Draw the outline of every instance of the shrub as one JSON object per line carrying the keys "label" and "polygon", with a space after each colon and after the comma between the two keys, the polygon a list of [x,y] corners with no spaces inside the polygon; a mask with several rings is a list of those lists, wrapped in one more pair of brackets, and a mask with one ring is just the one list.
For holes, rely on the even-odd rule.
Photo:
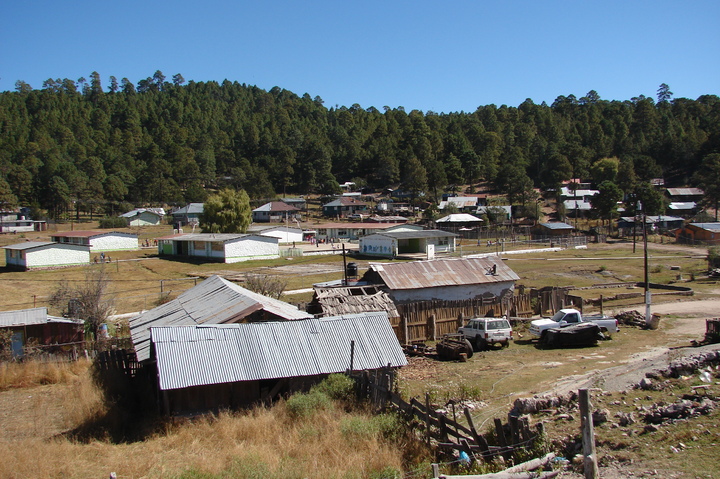
{"label": "shrub", "polygon": [[351,402],[354,398],[354,381],[349,377],[343,374],[331,374],[329,377],[314,387],[313,390],[316,390],[328,396],[331,399]]}
{"label": "shrub", "polygon": [[122,228],[127,227],[127,223],[125,218],[119,217],[107,217],[99,220],[99,228],[105,229],[114,228]]}
{"label": "shrub", "polygon": [[314,389],[307,393],[301,393],[295,394],[288,399],[286,405],[288,412],[292,418],[298,418],[311,416],[313,414],[317,411],[329,408],[331,405],[331,400],[327,395],[316,389]]}

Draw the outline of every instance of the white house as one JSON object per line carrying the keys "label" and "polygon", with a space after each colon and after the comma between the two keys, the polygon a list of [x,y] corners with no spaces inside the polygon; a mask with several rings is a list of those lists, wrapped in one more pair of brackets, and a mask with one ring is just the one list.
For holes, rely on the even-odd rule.
{"label": "white house", "polygon": [[138,234],[112,231],[93,230],[91,231],[79,231],[59,232],[51,235],[51,240],[58,243],[88,246],[91,252],[134,250],[139,249]]}
{"label": "white house", "polygon": [[88,246],[72,244],[62,244],[54,242],[46,242],[28,241],[21,243],[5,246],[6,256],[6,266],[28,270],[32,269],[53,268],[58,267],[90,264],[90,249]]}
{"label": "white house", "polygon": [[136,209],[120,215],[120,217],[125,218],[129,226],[142,226],[157,225],[161,224],[164,214],[164,209],[160,208],[136,208]]}
{"label": "white house", "polygon": [[279,258],[279,239],[275,237],[252,234],[228,234],[196,233],[194,234],[181,234],[158,238],[158,253],[162,256],[181,256],[206,259],[210,261],[217,261],[225,263],[232,263],[250,260]]}
{"label": "white house", "polygon": [[429,246],[435,252],[450,253],[455,251],[455,239],[458,235],[454,233],[440,230],[396,231],[379,232],[360,238],[358,252],[364,255],[386,257],[393,257],[403,254],[427,254]]}
{"label": "white house", "polygon": [[255,231],[255,233],[265,236],[275,237],[279,239],[281,243],[286,243],[286,244],[298,242],[298,243],[303,241],[303,230],[300,228],[295,228],[283,226],[274,226],[276,227],[267,228]]}

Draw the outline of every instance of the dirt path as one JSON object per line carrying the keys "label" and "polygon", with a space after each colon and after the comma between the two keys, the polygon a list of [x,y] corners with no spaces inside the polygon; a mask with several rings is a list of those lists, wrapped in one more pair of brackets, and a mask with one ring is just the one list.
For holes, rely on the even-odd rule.
{"label": "dirt path", "polygon": [[[599,387],[607,391],[619,391],[624,390],[639,382],[650,371],[664,368],[673,360],[711,350],[720,350],[720,344],[716,344],[699,347],[690,347],[689,338],[701,339],[705,333],[705,317],[720,317],[720,300],[710,300],[686,301],[651,305],[651,312],[662,315],[674,315],[673,326],[663,331],[682,346],[657,347],[633,354],[619,365],[604,369],[596,369],[585,374],[564,377],[557,381],[553,388],[543,394],[562,394],[581,388]],[[643,306],[634,309],[644,314],[645,310]]]}

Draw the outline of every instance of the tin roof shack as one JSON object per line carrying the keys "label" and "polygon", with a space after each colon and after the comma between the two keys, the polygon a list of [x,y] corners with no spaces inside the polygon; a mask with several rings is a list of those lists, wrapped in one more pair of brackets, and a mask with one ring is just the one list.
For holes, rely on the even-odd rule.
{"label": "tin roof shack", "polygon": [[435,252],[450,253],[454,252],[456,247],[455,240],[458,235],[454,233],[440,230],[420,230],[416,231],[391,231],[381,232],[362,237],[359,241],[359,253],[363,255],[383,257],[395,257],[405,254],[420,254],[432,256]]}
{"label": "tin roof shack", "polygon": [[261,259],[273,259],[279,257],[279,238],[254,234],[189,233],[174,235],[158,238],[158,254],[162,256],[173,256],[197,258],[226,263],[233,263],[250,260]]}
{"label": "tin roof shack", "polygon": [[331,374],[352,370],[373,370],[389,366],[395,368],[406,365],[407,361],[385,312],[378,312],[298,321],[179,327],[155,327],[151,329],[152,357],[156,361],[158,384],[166,414],[195,412],[245,406],[259,401],[272,399],[281,394],[305,390]]}
{"label": "tin roof shack", "polygon": [[20,212],[16,211],[0,211],[0,233],[17,233],[22,232],[45,231],[47,230],[47,222],[43,220],[32,220],[21,210]]}
{"label": "tin roof shack", "polygon": [[391,319],[401,317],[391,297],[377,285],[362,284],[364,285],[333,286],[327,287],[315,286],[313,298],[307,307],[308,313],[316,315],[327,316],[378,311],[385,311]]}
{"label": "tin roof shack", "polygon": [[165,213],[163,208],[137,208],[133,210],[119,215],[127,221],[128,226],[141,226],[160,225],[164,217]]}
{"label": "tin roof shack", "polygon": [[[42,346],[49,346],[56,345],[59,350],[65,345],[83,340],[84,325],[83,320],[49,316],[45,307],[20,310],[0,312],[0,330],[11,331],[11,344],[13,357],[23,357],[25,348],[30,342]],[[45,352],[53,352],[52,348],[46,348]]]}
{"label": "tin roof shack", "polygon": [[369,269],[360,280],[365,282],[382,285],[397,304],[420,301],[443,300],[465,300],[493,296],[502,297],[513,292],[515,283],[520,278],[503,261],[494,257],[485,258],[464,258],[396,263],[371,264]]}
{"label": "tin roof shack", "polygon": [[[673,230],[683,227],[684,219],[680,217],[663,215],[661,216],[646,216],[644,221],[649,232],[658,233],[662,233]],[[617,225],[621,235],[628,236],[632,235],[633,231],[637,234],[642,234],[642,222],[639,218],[631,217],[622,217],[618,219]]]}
{"label": "tin roof shack", "polygon": [[675,234],[678,242],[692,244],[698,242],[706,244],[720,244],[720,223],[690,223],[676,230]]}
{"label": "tin roof shack", "polygon": [[51,240],[58,243],[67,244],[81,245],[89,247],[91,252],[134,250],[139,249],[138,234],[113,231],[92,230],[90,231],[79,231],[59,232],[51,235]]}
{"label": "tin roof shack", "polygon": [[73,244],[63,244],[52,242],[45,242],[27,241],[27,242],[4,246],[6,257],[6,267],[26,270],[37,269],[43,269],[90,264],[90,249],[88,246]]}
{"label": "tin roof shack", "polygon": [[175,299],[130,319],[130,331],[138,361],[142,362],[149,358],[150,327],[179,326],[190,326],[212,324],[222,324],[259,321],[295,320],[308,318],[312,316],[290,304],[250,291],[226,280],[217,275],[213,275],[198,285],[184,292]]}

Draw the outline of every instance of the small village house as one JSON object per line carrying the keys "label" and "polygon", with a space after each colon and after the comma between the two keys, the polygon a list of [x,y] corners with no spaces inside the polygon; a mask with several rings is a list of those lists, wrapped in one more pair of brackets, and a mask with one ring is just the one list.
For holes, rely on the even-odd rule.
{"label": "small village house", "polygon": [[571,235],[574,229],[572,225],[562,222],[550,222],[546,223],[539,223],[533,232],[533,236],[537,239],[541,239],[551,237],[562,237]]}
{"label": "small village house", "polygon": [[99,252],[135,250],[139,249],[138,235],[134,233],[130,233],[113,231],[93,230],[89,231],[79,231],[59,232],[51,235],[51,240],[58,243],[80,245],[89,247],[91,252]]}
{"label": "small village house", "polygon": [[83,321],[78,319],[70,319],[48,315],[47,307],[0,312],[0,330],[11,331],[11,345],[13,357],[18,358],[24,356],[24,349],[30,342],[42,347],[47,352],[56,352],[71,347],[71,343],[83,341]]}
{"label": "small village house", "polygon": [[25,241],[24,242],[5,246],[6,264],[7,267],[25,270],[54,268],[70,266],[85,265],[90,263],[90,250],[89,246],[76,244],[64,244],[53,242]]}
{"label": "small village house", "polygon": [[340,197],[323,205],[322,210],[324,216],[329,217],[346,218],[351,215],[364,213],[367,214],[368,210],[366,203],[355,198],[345,197]]}
{"label": "small village house", "polygon": [[255,222],[280,222],[288,220],[301,220],[300,210],[296,208],[296,207],[282,201],[272,201],[252,210],[252,220]]}
{"label": "small village house", "polygon": [[174,229],[181,229],[182,227],[187,225],[192,226],[198,226],[200,222],[200,219],[204,211],[204,203],[191,203],[181,208],[179,208],[171,212],[171,215],[173,219],[173,225]]}
{"label": "small village house", "polygon": [[419,254],[432,256],[436,253],[451,253],[455,251],[457,234],[451,232],[435,230],[401,231],[394,230],[374,233],[360,238],[358,252],[363,255],[393,258],[405,254]]}
{"label": "small village house", "polygon": [[47,222],[43,220],[32,220],[24,211],[27,209],[22,209],[19,211],[0,211],[0,233],[17,233],[39,231],[47,231]]}
{"label": "small village house", "polygon": [[163,208],[137,208],[118,216],[126,219],[128,226],[135,227],[159,225],[162,223],[165,213]]}
{"label": "small village house", "polygon": [[438,229],[446,231],[457,232],[462,229],[471,229],[480,227],[484,223],[482,219],[470,214],[464,213],[458,213],[454,214],[451,214],[436,220],[435,222]]}
{"label": "small village house", "polygon": [[704,244],[713,245],[720,244],[720,223],[717,222],[713,223],[690,223],[676,230],[675,234],[677,242],[688,244]]}
{"label": "small village house", "polygon": [[444,300],[464,300],[491,297],[502,298],[513,294],[515,282],[519,280],[519,276],[498,257],[487,257],[483,258],[457,258],[395,263],[371,264],[369,269],[361,279],[362,282],[380,285],[392,298],[396,304],[421,301]]}
{"label": "small village house", "polygon": [[401,231],[416,230],[423,230],[422,226],[393,223],[357,222],[333,222],[313,225],[313,235],[317,240],[326,241],[332,238],[339,241],[346,240],[357,240],[362,237],[378,232],[403,230]]}
{"label": "small village house", "polygon": [[186,257],[226,263],[232,263],[256,259],[271,259],[279,257],[279,238],[254,234],[188,233],[174,235],[158,238],[158,255],[163,256]]}

